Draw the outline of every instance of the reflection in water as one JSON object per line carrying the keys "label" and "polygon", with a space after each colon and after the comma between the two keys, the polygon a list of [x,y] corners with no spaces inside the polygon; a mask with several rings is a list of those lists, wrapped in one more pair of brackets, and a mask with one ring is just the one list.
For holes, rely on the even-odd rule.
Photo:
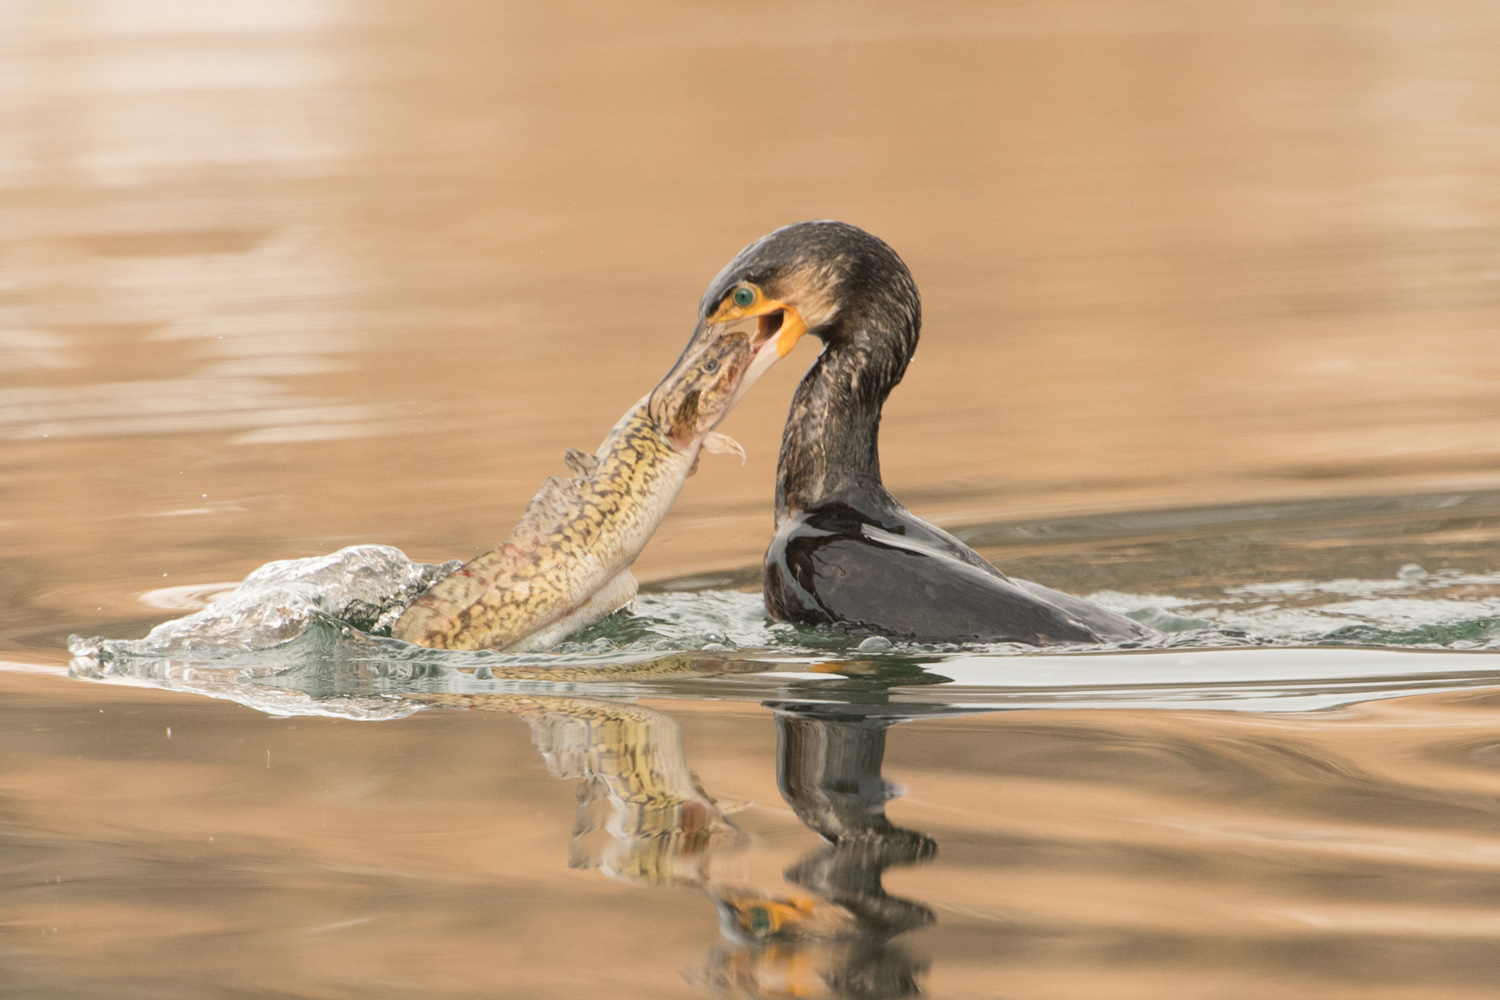
{"label": "reflection in water", "polygon": [[[1500,981],[1500,839],[1495,835],[1500,705],[1492,689],[1397,699],[1324,712],[1011,711],[920,720],[881,732],[879,720],[822,718],[830,703],[776,703],[788,730],[778,765],[769,715],[722,700],[673,703],[669,712],[607,721],[586,700],[484,699],[533,725],[496,725],[486,712],[428,711],[378,725],[331,718],[275,718],[209,697],[0,672],[0,994],[130,1000],[238,993],[292,998],[430,996],[437,1000],[606,996],[621,1000],[693,996],[709,986],[738,996],[900,994],[909,973],[931,997],[1316,997],[1320,1000],[1479,1000]],[[896,867],[903,846],[881,820],[880,740],[887,767],[913,786],[890,818],[936,838],[943,850],[919,868]],[[624,884],[567,868],[574,791],[548,774],[532,736],[571,773],[593,772],[579,856],[629,880]],[[728,816],[756,839],[749,850],[702,805],[687,759],[715,798],[762,803]],[[938,922],[903,936],[893,933],[919,911],[883,897],[879,881],[931,908]],[[739,905],[727,936],[711,905],[720,897]],[[837,839],[818,844],[801,819]]]}
{"label": "reflection in water", "polygon": [[860,714],[854,706],[840,706],[824,715],[813,709],[778,711],[778,785],[801,820],[831,845],[806,858],[786,874],[788,879],[846,907],[870,933],[887,938],[930,922],[933,916],[927,908],[886,894],[879,879],[884,867],[931,859],[937,848],[930,838],[893,826],[885,816],[884,802],[903,794],[899,787],[881,778],[886,728],[900,719]]}
{"label": "reflection in water", "polygon": [[[716,985],[728,993],[741,992],[751,996],[813,996],[820,981],[829,996],[877,1000],[918,995],[918,977],[929,964],[890,939],[934,921],[932,911],[922,904],[889,895],[880,881],[885,867],[927,861],[936,855],[936,842],[924,835],[894,826],[885,816],[884,804],[902,791],[881,776],[886,729],[900,718],[847,705],[825,707],[786,705],[777,707],[779,789],[800,820],[827,842],[784,872],[788,881],[812,892],[821,902],[815,906],[777,911],[747,935],[743,912],[735,912],[725,926],[741,932],[742,946],[716,952],[712,965]],[[850,919],[840,928],[809,918],[826,906],[836,907]]]}
{"label": "reflection in water", "polygon": [[533,742],[554,777],[578,780],[578,812],[568,864],[574,868],[599,868],[612,877],[641,884],[697,888],[713,893],[715,857],[742,851],[746,840],[699,785],[686,762],[680,725],[667,714],[637,705],[578,698],[501,698],[497,701],[525,719],[531,728]]}
{"label": "reflection in water", "polygon": [[435,703],[516,714],[529,724],[533,743],[554,777],[577,780],[578,813],[568,858],[572,869],[598,868],[614,879],[643,885],[695,889],[715,901],[725,942],[711,953],[703,981],[718,995],[752,997],[826,997],[879,1000],[919,995],[918,978],[929,964],[891,940],[935,920],[928,906],[887,894],[880,881],[886,867],[930,860],[937,852],[933,839],[890,823],[883,805],[902,791],[881,776],[886,729],[903,718],[889,709],[777,705],[777,786],[800,820],[826,842],[786,870],[784,878],[812,895],[748,886],[715,870],[747,847],[747,839],[697,781],[687,762],[680,723],[665,713],[639,705],[589,698],[480,695],[431,697]]}

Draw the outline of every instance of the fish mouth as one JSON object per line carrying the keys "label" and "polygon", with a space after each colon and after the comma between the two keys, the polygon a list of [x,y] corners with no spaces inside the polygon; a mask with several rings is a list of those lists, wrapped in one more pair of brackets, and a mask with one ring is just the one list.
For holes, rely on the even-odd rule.
{"label": "fish mouth", "polygon": [[747,387],[746,379],[759,352],[766,349],[763,345],[755,348],[756,320],[739,320],[721,325],[706,336],[691,341],[671,371],[653,390],[648,399],[649,415],[675,448],[685,451],[717,426]]}
{"label": "fish mouth", "polygon": [[693,438],[713,429],[739,401],[755,381],[790,351],[807,331],[807,325],[795,307],[781,301],[769,300],[758,304],[754,311],[723,320],[701,319],[673,368],[652,393],[652,415],[659,415],[674,387],[682,385],[692,372],[699,371],[709,356],[722,351],[725,340],[743,337],[748,346],[749,360],[742,366],[730,392],[718,397],[711,423],[698,425],[697,434],[681,435],[674,426],[673,443],[685,448]]}
{"label": "fish mouth", "polygon": [[700,324],[689,344],[700,341],[710,343],[720,337],[731,335],[737,330],[744,330],[750,337],[751,359],[728,400],[720,419],[732,409],[755,382],[778,361],[789,353],[807,330],[807,325],[796,308],[781,302],[771,301],[755,313],[725,322]]}

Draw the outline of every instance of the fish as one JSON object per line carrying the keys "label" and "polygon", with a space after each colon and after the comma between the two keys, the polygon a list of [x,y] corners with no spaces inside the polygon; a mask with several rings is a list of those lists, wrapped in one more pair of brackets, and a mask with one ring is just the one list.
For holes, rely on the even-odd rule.
{"label": "fish", "polygon": [[776,360],[776,331],[752,319],[725,328],[724,334],[703,345],[691,344],[666,377],[620,418],[593,455],[571,448],[564,457],[573,477],[549,477],[532,500],[508,540],[432,585],[399,616],[390,633],[397,639],[432,648],[525,651],[548,647],[632,602],[639,587],[630,569],[697,465],[701,451],[746,455],[738,443],[714,429],[753,381]]}

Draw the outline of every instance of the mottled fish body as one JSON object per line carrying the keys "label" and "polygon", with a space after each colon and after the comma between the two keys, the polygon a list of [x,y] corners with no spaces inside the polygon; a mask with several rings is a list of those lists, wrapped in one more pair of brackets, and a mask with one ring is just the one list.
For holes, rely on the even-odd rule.
{"label": "mottled fish body", "polygon": [[525,650],[547,647],[631,602],[638,587],[629,570],[693,471],[702,450],[744,453],[731,439],[711,430],[738,398],[738,386],[755,359],[751,335],[737,332],[680,361],[673,373],[620,419],[593,456],[570,450],[566,458],[575,478],[550,477],[531,502],[509,539],[432,586],[402,614],[392,631],[393,637],[432,648]]}

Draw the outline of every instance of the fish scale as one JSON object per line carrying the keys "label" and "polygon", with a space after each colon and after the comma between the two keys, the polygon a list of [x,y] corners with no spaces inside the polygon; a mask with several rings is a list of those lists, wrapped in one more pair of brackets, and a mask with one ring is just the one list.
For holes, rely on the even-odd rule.
{"label": "fish scale", "polygon": [[571,469],[588,473],[571,478],[551,477],[541,486],[507,541],[434,584],[404,612],[391,631],[395,638],[433,648],[525,650],[548,646],[632,601],[637,585],[629,570],[695,468],[701,450],[744,453],[734,441],[709,429],[733,403],[734,391],[752,355],[747,338],[730,335],[656,388],[622,415],[592,458],[571,450],[565,458]]}
{"label": "fish scale", "polygon": [[[522,641],[580,606],[579,594],[590,595],[627,570],[680,490],[702,444],[696,440],[685,451],[673,447],[651,420],[647,397],[632,407],[607,437],[597,454],[598,470],[588,478],[550,477],[532,501],[509,540],[433,586],[406,611],[391,632],[396,638],[435,648],[523,648]],[[618,606],[628,603],[635,589],[623,597]]]}

